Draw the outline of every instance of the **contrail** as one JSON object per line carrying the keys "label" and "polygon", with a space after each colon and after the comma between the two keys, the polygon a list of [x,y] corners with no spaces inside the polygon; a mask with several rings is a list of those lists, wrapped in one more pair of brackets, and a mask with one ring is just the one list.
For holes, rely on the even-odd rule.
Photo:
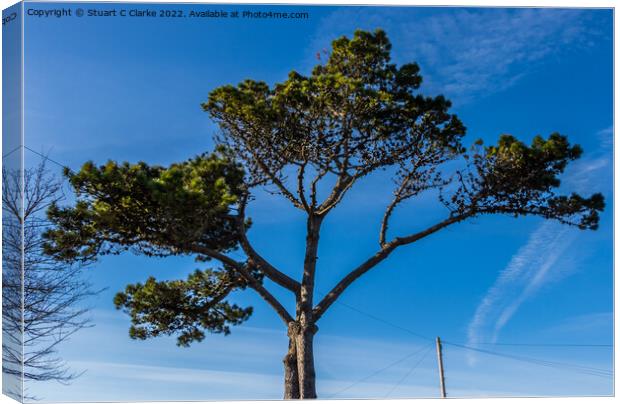
{"label": "contrail", "polygon": [[[567,250],[576,239],[578,232],[556,222],[546,221],[536,228],[529,238],[526,244],[521,247],[502,271],[479,304],[468,327],[468,344],[475,344],[481,342],[496,342],[502,328],[506,325],[522,304],[545,284],[561,276],[560,268],[556,265],[559,259],[565,257]],[[614,131],[610,127],[597,133],[602,142],[598,154],[576,163],[574,174],[567,179],[567,184],[577,192],[588,193],[591,188],[604,185],[596,173],[610,166],[610,158],[608,154],[611,144],[608,139]],[[469,358],[470,365],[476,361],[472,352]]]}
{"label": "contrail", "polygon": [[523,302],[533,294],[544,284],[554,278],[554,265],[575,239],[576,233],[565,226],[554,222],[543,222],[532,234],[525,245],[520,248],[500,274],[480,303],[468,328],[468,344],[475,344],[482,341],[484,335],[492,332],[491,342],[495,342],[501,330],[515,313]]}

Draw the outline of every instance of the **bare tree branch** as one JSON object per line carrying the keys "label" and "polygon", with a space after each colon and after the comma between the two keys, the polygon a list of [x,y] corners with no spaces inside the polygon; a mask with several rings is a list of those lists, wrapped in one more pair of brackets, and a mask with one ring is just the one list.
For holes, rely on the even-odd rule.
{"label": "bare tree branch", "polygon": [[[62,200],[61,183],[48,174],[45,164],[41,163],[37,167],[20,171],[3,169],[3,336],[3,374],[35,381],[53,380],[62,383],[69,383],[81,374],[72,371],[58,355],[58,347],[81,329],[92,326],[86,315],[89,309],[77,306],[85,299],[99,292],[90,290],[90,284],[82,278],[83,266],[62,264],[44,254],[42,233],[51,225],[41,214],[49,205]],[[22,392],[16,395],[21,399],[26,398]]]}

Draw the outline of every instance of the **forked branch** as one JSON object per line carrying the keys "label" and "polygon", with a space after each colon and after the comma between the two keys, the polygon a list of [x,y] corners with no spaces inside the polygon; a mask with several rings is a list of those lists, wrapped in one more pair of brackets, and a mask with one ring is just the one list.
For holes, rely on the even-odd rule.
{"label": "forked branch", "polygon": [[294,319],[282,305],[250,272],[243,264],[223,254],[216,251],[200,245],[191,245],[192,250],[199,254],[205,255],[218,260],[223,263],[231,266],[243,276],[247,281],[250,287],[256,291],[277,313],[286,325]]}
{"label": "forked branch", "polygon": [[462,221],[472,215],[470,214],[464,214],[453,216],[423,231],[404,237],[398,237],[386,244],[377,252],[343,278],[317,305],[314,309],[314,316],[317,321],[325,312],[351,284],[367,272],[373,268],[389,256],[397,247],[413,243],[442,229],[452,224]]}

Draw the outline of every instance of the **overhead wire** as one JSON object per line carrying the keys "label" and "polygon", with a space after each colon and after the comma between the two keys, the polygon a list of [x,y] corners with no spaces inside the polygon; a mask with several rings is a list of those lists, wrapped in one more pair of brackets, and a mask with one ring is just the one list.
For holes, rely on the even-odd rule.
{"label": "overhead wire", "polygon": [[515,360],[539,365],[548,367],[564,369],[568,369],[582,373],[602,377],[613,377],[613,371],[587,366],[568,363],[545,360],[518,355],[501,353],[473,347],[447,341],[443,341],[443,344],[448,345],[486,354]]}
{"label": "overhead wire", "polygon": [[43,154],[32,149],[27,146],[24,146],[24,148],[41,157],[46,160],[51,162],[59,166],[72,172],[72,171],[69,167],[58,162]]}
{"label": "overhead wire", "polygon": [[21,147],[21,145],[20,145],[16,147],[2,156],[3,159],[14,153],[16,151],[20,149]]}
{"label": "overhead wire", "polygon": [[501,343],[480,342],[472,345],[482,345],[505,346],[513,346],[536,347],[606,347],[613,347],[613,344],[583,344],[561,343],[508,343]]}
{"label": "overhead wire", "polygon": [[[373,377],[401,363],[425,350],[429,348],[429,347],[429,344],[425,344],[419,349],[401,358],[396,361],[389,364],[356,381],[344,388],[334,393],[327,398],[332,398],[340,394]],[[432,348],[431,344],[430,348]]]}
{"label": "overhead wire", "polygon": [[[582,373],[600,377],[613,377],[613,371],[568,363],[557,362],[522,356],[497,352],[462,344],[443,341],[443,343],[478,352],[505,358],[553,368],[561,368],[568,369]],[[434,341],[433,338],[429,337],[383,319],[372,314],[368,313],[342,302],[337,301],[335,302],[367,317],[426,340]],[[536,347],[534,346],[545,347],[613,347],[613,345],[605,344],[544,344],[526,343],[520,344],[516,343],[512,344],[508,343],[480,343],[480,345],[513,346]]]}
{"label": "overhead wire", "polygon": [[[588,344],[566,343],[502,343],[481,342],[474,345],[512,346],[537,347],[602,347],[609,348],[615,346],[612,344]],[[336,303],[369,318],[405,332],[425,340],[434,341],[434,338],[422,334],[414,331],[408,328],[386,320],[374,315],[361,310],[348,304],[338,300],[334,303]],[[325,296],[323,292],[318,291],[321,295]]]}
{"label": "overhead wire", "polygon": [[[335,303],[358,313],[374,320],[385,324],[415,336],[422,339],[435,342],[434,338],[432,338],[427,336],[413,331],[408,328],[399,325],[383,319],[372,314],[363,311],[341,301],[337,300],[336,299]],[[325,296],[325,294],[319,291],[321,295]]]}
{"label": "overhead wire", "polygon": [[385,398],[389,397],[407,378],[411,376],[411,375],[415,371],[428,355],[432,350],[433,346],[432,343],[422,356],[419,361],[415,363],[403,377],[391,388],[385,396]]}

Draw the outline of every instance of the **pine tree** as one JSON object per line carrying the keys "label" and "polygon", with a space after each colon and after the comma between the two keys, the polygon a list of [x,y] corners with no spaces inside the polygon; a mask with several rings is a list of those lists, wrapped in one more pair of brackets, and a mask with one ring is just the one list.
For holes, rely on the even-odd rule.
{"label": "pine tree", "polygon": [[[111,162],[99,167],[87,162],[78,173],[65,172],[79,199],[73,207],[53,206],[48,212],[56,227],[47,233],[47,253],[66,261],[91,261],[100,256],[129,250],[148,256],[194,255],[199,261],[215,260],[220,267],[196,272],[184,280],[158,281],[151,277],[143,284],[130,285],[114,299],[116,306],[132,315],[131,337],[141,339],[170,334],[178,335],[178,344],[184,346],[204,338],[205,332],[228,333],[231,326],[245,321],[253,312],[226,301],[232,290],[253,289],[279,314],[290,340],[284,360],[285,398],[316,398],[313,340],[320,319],[345,290],[397,249],[410,245],[447,227],[484,215],[538,216],[585,229],[596,229],[604,205],[603,196],[557,195],[561,175],[569,162],[580,157],[582,150],[557,132],[545,138],[538,136],[528,145],[509,135],[502,135],[496,145],[485,146],[479,140],[469,149],[462,144],[466,129],[443,96],[429,97],[419,93],[422,78],[415,62],[398,66],[390,61],[391,44],[383,30],[372,32],[356,31],[352,38],[342,37],[334,41],[326,63],[317,65],[307,77],[293,70],[285,81],[272,86],[260,81],[246,80],[236,86],[228,85],[213,90],[202,107],[219,126],[216,151],[168,167]],[[394,196],[379,225],[378,250],[365,258],[320,300],[315,297],[315,281],[322,223],[360,179],[387,169],[396,174]],[[269,186],[305,214],[307,221],[306,250],[298,280],[284,273],[256,251],[248,237],[251,222],[245,212],[256,188]],[[428,228],[410,234],[390,237],[389,224],[394,210],[403,202],[420,196],[423,192],[435,192],[447,210],[447,217]],[[296,304],[293,314],[261,282],[266,277],[288,291]],[[318,195],[319,183],[331,186],[326,196]],[[240,249],[247,258],[238,261],[230,254]],[[460,170],[451,170],[460,161]]]}

